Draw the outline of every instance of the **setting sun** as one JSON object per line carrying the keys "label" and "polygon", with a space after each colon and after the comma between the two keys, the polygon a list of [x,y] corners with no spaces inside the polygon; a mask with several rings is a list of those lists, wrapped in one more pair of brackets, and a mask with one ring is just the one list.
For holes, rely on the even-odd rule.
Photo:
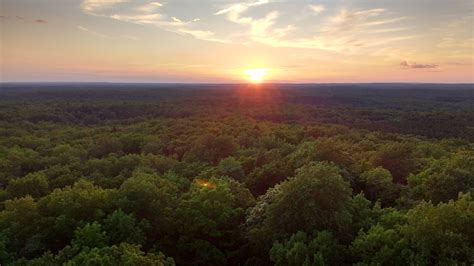
{"label": "setting sun", "polygon": [[253,69],[248,69],[244,72],[247,76],[248,80],[254,83],[258,83],[262,82],[264,78],[268,71],[268,69],[264,68],[257,68]]}

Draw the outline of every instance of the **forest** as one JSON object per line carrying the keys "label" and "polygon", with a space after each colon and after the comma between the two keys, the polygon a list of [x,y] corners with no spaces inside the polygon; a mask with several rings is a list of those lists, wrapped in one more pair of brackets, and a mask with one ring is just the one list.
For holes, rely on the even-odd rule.
{"label": "forest", "polygon": [[470,265],[474,264],[474,89],[473,84],[325,84],[313,85],[265,84],[253,85],[233,84],[111,84],[11,83],[0,87],[0,265]]}

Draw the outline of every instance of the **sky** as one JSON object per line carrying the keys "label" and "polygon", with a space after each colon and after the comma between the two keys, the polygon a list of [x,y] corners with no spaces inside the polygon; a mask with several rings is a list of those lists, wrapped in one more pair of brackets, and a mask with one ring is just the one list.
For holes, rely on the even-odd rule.
{"label": "sky", "polygon": [[215,1],[193,0],[0,0],[0,82],[60,81],[97,82],[179,82],[228,83],[254,81],[303,83],[340,82],[429,82],[474,83],[474,1],[470,0],[349,0],[315,1],[289,0]]}

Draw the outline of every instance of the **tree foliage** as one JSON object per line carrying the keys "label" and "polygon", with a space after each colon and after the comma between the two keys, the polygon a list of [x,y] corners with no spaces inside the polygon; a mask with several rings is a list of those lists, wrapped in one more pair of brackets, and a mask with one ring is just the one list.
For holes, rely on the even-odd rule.
{"label": "tree foliage", "polygon": [[84,88],[52,88],[60,85],[22,84],[20,89],[10,84],[2,84],[0,91],[0,265],[196,265],[470,265],[474,263],[474,211],[472,195],[474,191],[474,98],[471,90],[439,87],[435,85],[410,85],[424,90],[406,90],[406,85],[360,85],[359,89],[344,85],[283,85],[296,88],[226,86],[218,89],[192,85],[193,89],[181,87],[186,85],[164,85],[160,89],[138,85],[132,90],[111,85],[88,85]]}

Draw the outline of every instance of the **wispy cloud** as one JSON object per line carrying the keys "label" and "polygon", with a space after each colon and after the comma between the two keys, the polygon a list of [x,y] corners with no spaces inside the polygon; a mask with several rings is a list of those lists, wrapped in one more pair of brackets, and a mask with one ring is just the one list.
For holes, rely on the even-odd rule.
{"label": "wispy cloud", "polygon": [[309,6],[310,10],[312,10],[314,14],[319,14],[325,10],[326,10],[325,6],[321,4],[317,4],[319,5],[308,5],[308,8]]}
{"label": "wispy cloud", "polygon": [[430,69],[437,68],[440,67],[436,64],[421,64],[414,62],[411,63],[406,60],[405,60],[400,63],[400,67],[404,69]]}
{"label": "wispy cloud", "polygon": [[129,1],[127,0],[84,0],[81,6],[82,9],[86,12],[91,13],[109,8],[110,8],[119,3],[123,3]]}
{"label": "wispy cloud", "polygon": [[[222,42],[228,42],[225,40],[219,39],[215,37],[215,33],[209,30],[195,27],[195,23],[199,22],[200,18],[194,18],[188,21],[177,17],[178,16],[170,16],[162,12],[161,9],[165,4],[160,2],[154,1],[146,3],[140,2],[140,4],[136,5],[128,0],[86,0],[82,5],[83,11],[91,15],[106,17],[117,20],[142,25],[150,25],[155,26],[161,29],[183,35],[189,35],[195,38],[209,41]],[[129,8],[125,10],[113,10],[115,6],[125,2],[129,2]]]}
{"label": "wispy cloud", "polygon": [[368,52],[367,50],[376,47],[382,47],[388,44],[414,38],[414,35],[400,34],[394,35],[385,33],[403,32],[405,28],[392,26],[397,22],[406,19],[405,17],[387,18],[383,17],[387,13],[385,9],[351,10],[347,10],[343,9],[335,15],[324,19],[321,24],[319,30],[316,34],[309,36],[303,36],[288,38],[284,36],[279,37],[271,33],[271,29],[267,28],[268,34],[263,38],[256,39],[260,42],[276,47],[287,47],[325,50],[346,53]]}
{"label": "wispy cloud", "polygon": [[215,33],[211,31],[195,30],[191,30],[183,28],[178,28],[180,29],[176,29],[176,32],[180,34],[189,35],[197,39],[205,40],[210,41],[218,42],[223,43],[228,43],[229,41],[221,39],[214,37],[215,35]]}
{"label": "wispy cloud", "polygon": [[376,27],[381,25],[392,24],[399,21],[406,19],[406,17],[386,18],[380,18],[387,13],[385,9],[375,9],[361,10],[357,9],[351,10],[342,9],[341,11],[334,16],[329,18],[328,22],[327,22],[322,31],[326,33],[334,33],[349,32],[360,31]]}
{"label": "wispy cloud", "polygon": [[228,19],[236,23],[248,21],[251,18],[240,18],[242,13],[249,9],[250,7],[262,5],[270,3],[269,2],[269,0],[256,0],[258,1],[248,2],[244,2],[233,4],[226,8],[220,10],[215,13],[215,15],[229,14],[228,15]]}
{"label": "wispy cloud", "polygon": [[225,43],[238,43],[245,44],[254,42],[277,47],[313,49],[347,53],[364,53],[382,49],[390,43],[394,43],[417,37],[406,33],[408,28],[399,24],[409,19],[405,16],[397,16],[383,8],[361,9],[342,9],[338,11],[325,12],[328,8],[320,4],[306,5],[314,14],[327,13],[327,16],[317,16],[319,20],[317,24],[309,26],[288,13],[277,4],[269,0],[258,0],[234,3],[226,6],[222,6],[214,12],[214,19],[224,18],[226,20],[219,24],[228,23],[238,25],[238,29],[231,32],[221,31],[215,22],[203,21],[199,18],[185,19],[173,14],[166,13],[168,2],[147,1],[137,4],[130,1],[126,4],[127,8],[114,10],[115,5],[120,5],[129,0],[85,0],[82,5],[84,12],[98,16],[107,17],[121,21],[142,25],[152,25],[164,30],[184,35],[188,35],[197,39]]}
{"label": "wispy cloud", "polygon": [[156,12],[159,8],[163,6],[164,5],[159,2],[152,2],[140,6],[136,8],[139,12],[140,11],[147,13]]}
{"label": "wispy cloud", "polygon": [[230,21],[245,26],[249,28],[247,34],[251,40],[264,43],[269,39],[276,37],[277,38],[281,38],[287,35],[287,33],[294,29],[293,25],[287,25],[283,27],[278,27],[272,28],[281,14],[276,10],[266,13],[263,17],[259,18],[244,15],[244,13],[253,7],[264,5],[270,2],[267,0],[260,0],[258,1],[237,3],[216,12],[215,15],[226,15],[226,18]]}
{"label": "wispy cloud", "polygon": [[77,25],[77,29],[83,32],[94,35],[95,36],[97,36],[103,38],[111,38],[111,36],[94,31],[87,28],[79,25],[78,27]]}
{"label": "wispy cloud", "polygon": [[474,46],[474,25],[474,16],[470,15],[453,19],[449,21],[444,25],[440,28],[433,29],[440,34],[441,38],[437,46],[440,48],[451,48],[449,49],[457,48],[461,48],[468,49],[471,53]]}
{"label": "wispy cloud", "polygon": [[77,28],[78,30],[91,35],[102,38],[109,39],[126,39],[135,41],[139,39],[138,38],[134,36],[128,35],[115,35],[115,36],[107,34],[102,33],[80,25],[78,25]]}

